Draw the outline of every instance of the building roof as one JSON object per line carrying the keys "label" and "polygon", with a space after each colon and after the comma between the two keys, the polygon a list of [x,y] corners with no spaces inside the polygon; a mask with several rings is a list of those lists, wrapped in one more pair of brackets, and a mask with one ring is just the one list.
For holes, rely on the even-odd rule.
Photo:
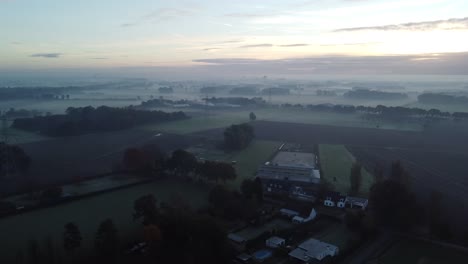
{"label": "building roof", "polygon": [[319,171],[312,168],[281,165],[271,164],[265,165],[260,166],[257,172],[257,176],[262,179],[283,180],[301,182],[320,183],[320,175]]}
{"label": "building roof", "polygon": [[346,198],[346,202],[354,204],[358,204],[367,205],[368,201],[368,199],[356,197],[347,196]]}
{"label": "building roof", "polygon": [[252,258],[252,256],[245,253],[241,253],[243,254],[238,255],[236,258],[244,262],[246,262]]}
{"label": "building roof", "polygon": [[321,260],[324,256],[332,254],[329,254],[338,250],[338,247],[318,240],[313,238],[311,238],[307,240],[300,244],[298,248],[301,249],[306,252],[307,256],[310,258]]}
{"label": "building roof", "polygon": [[286,240],[280,237],[274,236],[272,237],[271,237],[267,239],[267,243],[270,243],[278,245],[284,243],[285,241]]}
{"label": "building roof", "polygon": [[229,239],[233,241],[238,243],[242,243],[246,241],[246,239],[239,235],[237,234],[231,233],[229,234],[228,235],[228,239]]}
{"label": "building roof", "polygon": [[306,168],[316,168],[316,157],[313,153],[297,152],[281,151],[276,154],[276,156],[272,159],[271,164],[282,166],[301,167]]}
{"label": "building roof", "polygon": [[307,251],[300,248],[296,248],[288,254],[290,256],[300,260],[304,262],[306,262],[311,258],[307,255]]}
{"label": "building roof", "polygon": [[282,208],[281,210],[280,208],[280,213],[288,215],[295,215],[293,216],[299,215],[299,212],[292,210],[284,208]]}

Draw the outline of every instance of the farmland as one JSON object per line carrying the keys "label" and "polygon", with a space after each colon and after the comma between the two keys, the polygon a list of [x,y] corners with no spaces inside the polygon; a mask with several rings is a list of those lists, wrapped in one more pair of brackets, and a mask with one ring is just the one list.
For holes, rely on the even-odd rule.
{"label": "farmland", "polygon": [[[122,131],[103,133],[96,133],[73,137],[67,137],[54,139],[50,139],[22,144],[20,145],[32,159],[32,164],[29,172],[29,176],[35,183],[40,185],[66,182],[78,178],[93,176],[99,174],[108,173],[112,171],[112,166],[121,160],[123,151],[128,147],[139,146],[145,144],[156,144],[162,151],[171,151],[178,148],[183,148],[189,146],[195,138],[168,134],[164,134],[156,137],[154,132],[137,129],[131,129]],[[0,188],[1,191],[10,191],[16,187],[18,183],[10,181],[3,184]]]}
{"label": "farmland", "polygon": [[[347,194],[350,189],[350,182],[349,178],[351,167],[356,160],[352,154],[342,145],[319,145],[319,154],[321,166],[323,173],[323,179],[330,183],[335,187],[335,191],[341,192],[343,194]],[[366,197],[367,197],[369,190],[373,183],[373,176],[369,174],[363,167],[362,172],[362,180],[360,190],[360,195]]]}
{"label": "farmland", "polygon": [[[423,203],[432,190],[440,190],[444,196],[443,200],[445,213],[450,216],[460,216],[452,219],[459,219],[459,225],[463,225],[463,221],[468,218],[467,210],[460,210],[460,208],[468,208],[468,200],[465,199],[468,186],[465,164],[468,162],[466,134],[468,130],[465,124],[459,124],[451,122],[434,125],[421,132],[413,131],[403,131],[361,128],[343,127],[303,124],[258,121],[252,123],[258,140],[280,141],[304,144],[315,144],[344,145],[361,164],[369,171],[373,171],[377,164],[381,164],[385,169],[389,169],[391,162],[401,160],[404,166],[409,172],[412,177],[412,187]],[[211,138],[222,138],[222,130],[216,129],[195,134]],[[344,169],[342,173],[349,176],[349,171]],[[460,217],[463,211],[465,217]]]}
{"label": "farmland", "polygon": [[[266,121],[311,124],[350,127],[374,128],[403,130],[414,131],[418,131],[422,129],[422,124],[414,123],[383,121],[370,121],[363,118],[362,114],[354,113],[342,113],[320,112],[305,109],[276,107],[260,107],[262,108],[219,110],[208,110],[204,111],[195,109],[182,109],[192,116],[192,120],[186,120],[176,121],[153,125],[144,126],[144,128],[151,130],[160,130],[172,133],[186,134],[209,129],[220,128],[239,123],[248,122],[249,112],[253,112],[257,115],[257,120]],[[177,109],[158,108],[154,108],[158,110],[173,111]]]}
{"label": "farmland", "polygon": [[208,192],[206,185],[197,185],[193,183],[174,180],[162,180],[96,196],[81,200],[6,218],[0,219],[0,246],[2,250],[1,263],[9,263],[4,261],[16,256],[20,248],[25,255],[27,251],[28,241],[35,238],[41,245],[49,237],[53,239],[56,249],[61,249],[63,227],[67,222],[72,221],[78,225],[83,235],[83,245],[85,250],[90,250],[93,245],[94,235],[100,222],[107,218],[112,218],[117,227],[121,237],[127,236],[133,232],[138,232],[139,224],[132,219],[133,208],[133,201],[144,194],[154,194],[158,201],[173,202],[188,204],[195,209],[206,205]]}

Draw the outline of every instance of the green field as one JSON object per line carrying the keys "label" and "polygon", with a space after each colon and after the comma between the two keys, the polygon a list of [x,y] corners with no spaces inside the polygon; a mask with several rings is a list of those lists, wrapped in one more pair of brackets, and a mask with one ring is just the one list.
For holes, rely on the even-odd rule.
{"label": "green field", "polygon": [[251,144],[250,146],[243,150],[231,153],[225,153],[219,150],[208,150],[201,148],[191,148],[187,150],[192,152],[200,158],[208,160],[214,160],[227,162],[236,161],[235,169],[238,177],[232,182],[228,182],[229,186],[236,188],[238,188],[244,179],[250,178],[254,177],[258,167],[269,159],[277,150],[281,144],[280,142],[255,140]]}
{"label": "green field", "polygon": [[342,223],[338,224],[335,224],[328,228],[324,231],[317,235],[316,238],[324,242],[329,243],[336,246],[341,250],[345,250],[346,248],[350,246],[350,240],[359,238],[358,237],[358,235],[350,230]]}
{"label": "green field", "polygon": [[[334,185],[336,191],[346,194],[349,192],[350,188],[350,179],[349,181],[350,170],[356,158],[342,145],[331,145],[321,144],[319,147],[319,153],[321,166],[323,173],[323,179]],[[363,167],[362,170],[362,181],[359,195],[367,197],[369,190],[373,183],[374,179],[372,175],[367,172]]]}
{"label": "green field", "polygon": [[64,223],[71,221],[75,222],[79,227],[82,233],[84,250],[89,250],[93,244],[94,235],[100,222],[107,218],[113,219],[119,231],[119,235],[123,237],[138,232],[140,224],[132,220],[133,206],[134,200],[143,195],[152,193],[160,201],[172,202],[177,201],[184,201],[195,209],[207,204],[208,186],[173,180],[164,180],[120,190],[61,205],[6,218],[0,220],[0,246],[1,250],[0,263],[6,263],[20,251],[27,253],[28,240],[35,239],[43,246],[48,236],[52,238],[57,250],[63,249],[61,242]]}
{"label": "green field", "polygon": [[420,263],[443,264],[447,263],[454,264],[463,264],[468,263],[468,252],[462,251],[425,242],[404,239],[394,245],[381,256],[380,255],[378,263],[387,264],[409,264]]}
{"label": "green field", "polygon": [[217,115],[207,115],[192,117],[191,119],[174,121],[151,125],[142,126],[145,129],[157,131],[162,131],[170,133],[181,134],[186,134],[205,130],[217,128],[222,128],[227,127],[233,124],[248,122],[248,114],[243,118],[240,116],[233,116],[221,114]]}
{"label": "green field", "polygon": [[[417,131],[422,129],[421,124],[384,121],[371,121],[363,119],[361,114],[355,113],[346,114],[326,112],[316,112],[305,109],[270,107],[247,110],[240,109],[222,110],[213,110],[205,111],[193,109],[176,109],[178,110],[187,111],[188,115],[193,116],[190,120],[182,120],[143,126],[143,128],[153,131],[161,131],[179,134],[186,134],[216,128],[221,128],[240,123],[249,122],[249,113],[253,112],[257,115],[257,120],[264,121],[299,123],[325,125],[351,127],[375,128],[401,130]],[[171,109],[163,109],[166,111],[171,111]]]}

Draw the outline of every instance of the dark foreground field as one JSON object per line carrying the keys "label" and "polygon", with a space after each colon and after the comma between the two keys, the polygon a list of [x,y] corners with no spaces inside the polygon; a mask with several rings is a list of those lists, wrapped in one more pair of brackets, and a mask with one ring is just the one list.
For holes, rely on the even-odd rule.
{"label": "dark foreground field", "polygon": [[[21,146],[31,158],[33,162],[29,171],[29,177],[33,180],[35,184],[45,185],[69,181],[81,177],[88,177],[100,174],[111,172],[114,164],[121,160],[123,152],[126,148],[138,146],[146,144],[155,144],[159,146],[162,151],[168,151],[189,146],[193,140],[189,137],[171,134],[163,134],[156,137],[157,133],[151,131],[135,129],[114,132],[89,134],[81,136],[60,138],[23,144]],[[6,192],[15,189],[17,182],[9,181],[0,186],[0,192]]]}
{"label": "dark foreground field", "polygon": [[[432,126],[421,132],[360,128],[272,122],[259,121],[253,123],[257,139],[299,143],[306,144],[334,144],[345,145],[352,153],[366,168],[369,172],[373,171],[376,164],[381,164],[388,170],[392,161],[401,160],[412,176],[412,185],[420,198],[425,201],[432,190],[437,190],[443,193],[445,208],[450,215],[460,223],[468,218],[468,169],[466,165],[468,161],[468,130],[465,124],[443,123]],[[217,129],[198,133],[212,137],[222,138],[222,130]]]}

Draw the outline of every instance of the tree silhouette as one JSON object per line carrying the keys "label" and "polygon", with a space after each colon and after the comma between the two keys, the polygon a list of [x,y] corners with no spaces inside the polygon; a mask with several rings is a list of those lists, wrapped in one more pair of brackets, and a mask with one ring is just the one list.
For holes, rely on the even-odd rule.
{"label": "tree silhouette", "polygon": [[361,184],[362,180],[361,165],[358,163],[354,163],[351,168],[350,173],[350,191],[351,195],[355,195],[358,194]]}
{"label": "tree silhouette", "polygon": [[72,253],[78,248],[81,246],[82,237],[80,232],[78,226],[72,222],[68,222],[64,227],[65,229],[63,235],[63,245],[66,251],[70,253]]}
{"label": "tree silhouette", "polygon": [[256,116],[254,112],[250,112],[249,117],[251,121],[255,121],[256,120]]}
{"label": "tree silhouette", "polygon": [[111,219],[105,219],[100,225],[96,234],[95,241],[95,245],[98,255],[105,258],[114,258],[117,252],[118,247],[119,243],[116,227]]}

